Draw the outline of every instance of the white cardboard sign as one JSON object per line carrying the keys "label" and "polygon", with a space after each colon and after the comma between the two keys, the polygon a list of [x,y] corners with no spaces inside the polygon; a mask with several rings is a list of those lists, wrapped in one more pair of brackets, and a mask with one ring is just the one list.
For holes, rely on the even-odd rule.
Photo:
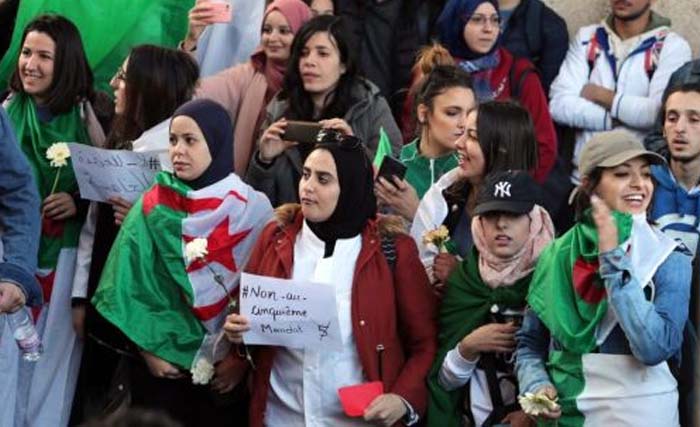
{"label": "white cardboard sign", "polygon": [[157,153],[146,152],[138,153],[126,150],[108,150],[75,143],[69,143],[72,164],[82,198],[106,203],[111,196],[119,196],[133,203],[145,190],[150,187],[154,180],[155,174],[161,170],[160,161]]}
{"label": "white cardboard sign", "polygon": [[243,335],[243,339],[246,344],[273,345],[292,348],[337,349],[341,347],[341,341],[335,297],[335,289],[331,286],[317,283],[293,281],[242,273],[240,285],[240,313],[248,318],[252,329]]}

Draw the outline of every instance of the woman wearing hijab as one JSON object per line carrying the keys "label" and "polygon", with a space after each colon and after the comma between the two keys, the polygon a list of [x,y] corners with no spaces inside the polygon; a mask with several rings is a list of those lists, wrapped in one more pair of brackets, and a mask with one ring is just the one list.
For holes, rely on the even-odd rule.
{"label": "woman wearing hijab", "polygon": [[[304,163],[299,190],[300,205],[284,205],[277,209],[277,221],[268,224],[257,243],[247,269],[251,273],[273,277],[330,284],[335,290],[338,315],[343,344],[340,351],[295,350],[281,347],[259,347],[256,355],[250,416],[252,426],[277,426],[300,425],[313,418],[323,419],[325,425],[344,426],[394,425],[397,421],[413,422],[425,409],[427,394],[425,379],[435,353],[436,328],[434,323],[435,303],[413,241],[402,233],[396,218],[377,218],[372,167],[361,143],[353,137],[338,136],[340,142],[326,142],[315,145]],[[338,388],[368,381],[382,381],[385,393],[375,399],[364,412],[364,418],[354,419],[343,414],[337,392]],[[248,319],[240,315],[229,315],[225,327],[230,340],[239,343],[249,327]],[[395,250],[393,266],[388,263],[382,244],[391,241]]]}
{"label": "woman wearing hijab", "polygon": [[[311,12],[307,5],[300,0],[275,0],[269,4],[265,11],[261,33],[261,43],[248,62],[227,69],[213,76],[201,80],[196,96],[200,98],[207,98],[218,102],[226,108],[234,125],[234,171],[240,176],[244,176],[258,136],[257,133],[265,118],[265,108],[281,88],[294,36],[304,23],[311,19]],[[190,20],[203,19],[199,17],[190,13]]]}
{"label": "woman wearing hijab", "polygon": [[[271,213],[271,206],[265,196],[253,190],[230,171],[232,129],[230,120],[224,108],[210,100],[194,100],[175,110],[170,127],[170,155],[174,172],[161,172],[156,177],[156,183],[135,204],[125,219],[105,266],[99,286],[92,301],[99,313],[118,328],[139,348],[142,359],[132,363],[131,392],[133,405],[164,409],[187,426],[224,424],[236,410],[230,403],[217,406],[218,399],[212,396],[230,392],[242,379],[245,361],[217,342],[230,294],[238,285],[240,269],[245,265],[255,240]],[[200,245],[202,249],[193,254],[193,246]]]}
{"label": "woman wearing hijab", "polygon": [[462,425],[463,417],[468,417],[470,425],[478,427],[506,423],[513,426],[529,426],[529,420],[515,403],[517,391],[512,355],[515,349],[515,335],[524,311],[526,296],[534,268],[540,253],[554,237],[554,227],[546,210],[538,205],[539,188],[529,175],[522,171],[494,172],[488,176],[480,191],[471,226],[475,246],[449,277],[447,290],[441,306],[440,319],[439,351],[429,378],[430,400],[428,414],[428,425],[438,427],[454,427]]}
{"label": "woman wearing hijab", "polygon": [[497,0],[450,0],[445,6],[437,22],[440,42],[446,46],[461,68],[471,73],[474,79],[474,89],[479,101],[514,99],[522,104],[531,114],[535,127],[538,144],[538,164],[534,177],[540,183],[544,182],[556,159],[557,143],[555,131],[548,107],[547,99],[535,68],[527,59],[516,58],[507,50],[500,45],[500,28],[501,18]]}

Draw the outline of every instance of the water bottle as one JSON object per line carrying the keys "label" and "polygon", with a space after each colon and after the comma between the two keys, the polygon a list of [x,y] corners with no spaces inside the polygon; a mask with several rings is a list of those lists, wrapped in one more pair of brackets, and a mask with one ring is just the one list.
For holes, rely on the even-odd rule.
{"label": "water bottle", "polygon": [[43,346],[27,308],[23,308],[13,313],[7,313],[7,320],[14,337],[25,361],[32,362],[38,361],[43,351]]}

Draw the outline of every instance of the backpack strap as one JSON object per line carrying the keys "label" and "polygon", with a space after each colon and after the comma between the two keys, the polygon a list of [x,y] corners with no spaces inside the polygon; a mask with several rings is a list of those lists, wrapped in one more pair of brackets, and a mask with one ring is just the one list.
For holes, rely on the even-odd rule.
{"label": "backpack strap", "polygon": [[660,58],[661,52],[663,48],[665,40],[669,33],[669,30],[662,30],[656,37],[656,41],[645,52],[644,66],[648,79],[651,80],[658,66]]}
{"label": "backpack strap", "polygon": [[528,63],[525,67],[519,66],[525,61],[513,56],[513,61],[511,64],[509,71],[509,79],[511,90],[511,98],[518,100],[523,92],[523,88],[525,80],[529,74],[534,73],[539,75],[538,70],[532,65]]}

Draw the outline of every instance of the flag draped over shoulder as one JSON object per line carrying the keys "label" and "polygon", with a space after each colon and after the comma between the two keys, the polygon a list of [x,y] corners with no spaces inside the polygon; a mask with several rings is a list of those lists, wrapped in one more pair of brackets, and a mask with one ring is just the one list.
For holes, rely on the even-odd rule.
{"label": "flag draped over shoulder", "polygon": [[[550,351],[547,367],[550,377],[558,392],[563,415],[559,425],[582,425],[584,419],[577,407],[577,398],[585,387],[582,356],[596,349],[596,330],[606,314],[608,306],[605,286],[599,274],[597,230],[589,210],[570,230],[547,247],[540,256],[530,287],[528,302],[531,308],[548,329],[551,335],[562,347],[562,351]],[[613,217],[617,226],[619,243],[629,241],[634,219],[631,215],[613,212]]]}
{"label": "flag draped over shoulder", "polygon": [[461,425],[462,407],[465,397],[466,387],[451,391],[444,390],[438,382],[439,371],[447,353],[454,348],[461,339],[477,328],[487,323],[489,310],[494,304],[520,308],[524,306],[531,275],[524,277],[511,286],[492,288],[486,285],[482,280],[478,270],[478,252],[474,247],[470,254],[458,266],[448,279],[446,294],[441,305],[439,345],[438,353],[428,378],[429,395],[428,422],[429,427],[456,427]]}
{"label": "flag draped over shoulder", "polygon": [[[80,106],[76,105],[67,113],[57,116],[46,122],[40,122],[34,101],[26,94],[13,94],[7,110],[22,150],[31,165],[40,197],[42,201],[49,195],[59,169],[51,166],[46,156],[47,149],[57,142],[74,142],[91,145],[87,131],[80,116]],[[78,216],[65,220],[55,221],[42,217],[42,231],[39,251],[38,266],[48,277],[55,268],[61,249],[76,247],[83,218]],[[76,193],[78,188],[69,157],[68,164],[60,168],[60,172],[55,192]],[[44,296],[48,301],[51,291],[47,288],[45,279],[42,283],[44,290]]]}
{"label": "flag draped over shoulder", "polygon": [[71,20],[79,29],[89,62],[93,70],[97,87],[110,93],[108,82],[127,55],[130,48],[139,44],[148,43],[174,48],[187,32],[187,14],[195,0],[120,0],[98,1],[34,0],[25,0],[20,3],[10,46],[0,62],[0,84],[5,87],[17,63],[22,34],[26,25],[34,18],[43,13],[53,13],[62,15]]}
{"label": "flag draped over shoulder", "polygon": [[[191,368],[196,356],[204,350],[209,337],[216,335],[222,325],[229,294],[235,291],[243,268],[262,228],[272,215],[272,208],[266,197],[245,184],[234,174],[218,182],[195,192],[168,172],[161,172],[156,177],[156,182],[131,209],[112,248],[93,302],[98,311],[141,348],[163,359],[187,369]],[[206,238],[208,253],[204,260],[188,263],[185,257],[185,244],[196,238]],[[225,290],[214,281],[214,274],[222,275]]]}

